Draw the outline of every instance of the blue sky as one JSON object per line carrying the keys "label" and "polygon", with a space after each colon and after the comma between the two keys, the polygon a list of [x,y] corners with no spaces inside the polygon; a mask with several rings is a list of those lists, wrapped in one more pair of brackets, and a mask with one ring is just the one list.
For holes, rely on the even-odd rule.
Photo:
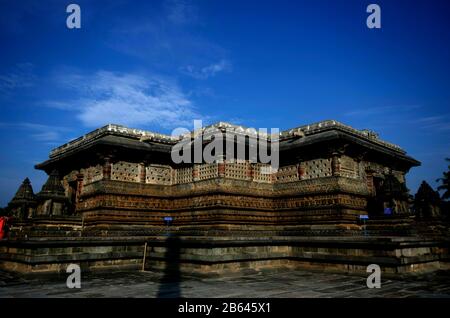
{"label": "blue sky", "polygon": [[[35,192],[39,191],[46,178],[45,173],[33,169],[34,164],[45,160],[52,148],[110,122],[145,129],[169,133],[176,127],[192,128],[192,119],[202,119],[207,123],[222,120],[257,128],[262,127],[285,129],[326,119],[335,119],[360,129],[367,128],[379,132],[381,138],[399,145],[422,163],[421,167],[413,168],[408,177],[408,185],[414,193],[423,178],[433,186],[446,168],[445,157],[450,157],[450,1],[363,1],[349,0],[271,1],[267,0],[139,1],[71,1],[81,6],[81,29],[67,29],[66,24],[68,1],[30,1],[0,0],[0,206],[6,205],[23,179],[30,176]],[[368,29],[366,8],[372,2],[381,6],[382,29]]]}

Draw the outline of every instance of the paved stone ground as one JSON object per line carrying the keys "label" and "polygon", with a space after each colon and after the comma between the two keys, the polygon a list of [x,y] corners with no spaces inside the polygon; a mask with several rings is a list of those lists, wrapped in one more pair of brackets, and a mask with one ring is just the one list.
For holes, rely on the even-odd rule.
{"label": "paved stone ground", "polygon": [[351,275],[295,270],[284,270],[275,272],[244,273],[238,276],[207,278],[184,278],[180,282],[166,281],[161,274],[149,272],[123,272],[88,274],[82,276],[82,289],[68,289],[65,284],[66,276],[46,278],[22,278],[0,271],[0,297],[152,297],[234,297],[238,298],[243,297],[257,298],[266,297],[280,297],[284,298],[293,297],[374,297],[381,298],[414,297],[441,297],[450,298],[450,272],[439,272],[415,277],[388,279],[382,277],[382,285],[380,289],[367,289],[366,284],[366,278]]}

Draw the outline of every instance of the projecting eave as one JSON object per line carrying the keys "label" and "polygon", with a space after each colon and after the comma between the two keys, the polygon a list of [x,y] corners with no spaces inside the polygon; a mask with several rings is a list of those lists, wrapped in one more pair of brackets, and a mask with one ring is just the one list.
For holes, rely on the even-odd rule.
{"label": "projecting eave", "polygon": [[415,159],[409,156],[403,151],[398,151],[390,147],[384,147],[378,143],[372,142],[368,139],[364,139],[359,137],[337,129],[333,129],[302,137],[280,141],[280,152],[294,150],[299,150],[302,148],[306,148],[310,146],[325,143],[329,144],[345,142],[345,143],[357,145],[364,149],[373,153],[377,153],[382,156],[389,157],[393,160],[404,162],[411,167],[416,166],[420,166],[421,163]]}
{"label": "projecting eave", "polygon": [[49,159],[36,165],[35,168],[41,170],[51,170],[51,167],[57,165],[62,162],[77,156],[81,156],[86,153],[93,153],[100,147],[109,147],[113,149],[140,151],[148,153],[163,153],[165,154],[170,153],[171,145],[154,142],[144,142],[137,139],[110,134],[91,141],[88,143],[74,147],[68,149],[55,155]]}

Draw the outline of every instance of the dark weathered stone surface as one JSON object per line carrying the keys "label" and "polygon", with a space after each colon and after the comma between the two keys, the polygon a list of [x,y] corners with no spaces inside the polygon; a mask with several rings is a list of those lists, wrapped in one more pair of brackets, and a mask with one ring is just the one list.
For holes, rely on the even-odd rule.
{"label": "dark weathered stone surface", "polygon": [[[437,231],[425,225],[419,228],[410,214],[405,176],[411,168],[420,164],[399,147],[379,139],[375,133],[355,129],[333,120],[329,120],[281,132],[277,138],[253,133],[248,129],[221,122],[186,136],[183,142],[190,145],[198,143],[205,148],[210,144],[207,138],[214,130],[221,137],[232,127],[238,136],[271,143],[280,140],[280,169],[273,169],[266,162],[250,160],[251,156],[216,158],[213,162],[175,163],[171,157],[171,149],[180,142],[180,138],[114,125],[107,125],[57,148],[50,153],[50,159],[36,166],[50,174],[37,199],[36,206],[22,207],[6,241],[0,243],[0,268],[24,273],[35,272],[60,272],[68,262],[79,263],[86,269],[137,268],[143,258],[144,244],[148,243],[146,268],[164,269],[172,264],[174,254],[182,272],[216,273],[278,267],[286,264],[293,268],[325,268],[344,271],[363,271],[368,264],[377,263],[390,273],[423,271],[447,266],[448,259],[447,224]],[[244,145],[248,150],[256,148],[248,142],[239,142],[233,138],[234,146]],[[163,221],[171,216],[170,227]],[[371,218],[363,222],[360,216]]]}
{"label": "dark weathered stone surface", "polygon": [[393,274],[420,272],[447,267],[449,263],[448,254],[448,243],[411,237],[357,237],[335,236],[329,237],[273,236],[266,232],[266,236],[200,236],[127,236],[37,238],[23,240],[1,241],[0,246],[0,269],[30,273],[43,273],[63,271],[67,263],[78,263],[85,269],[120,268],[138,269],[142,266],[145,243],[147,247],[145,268],[155,270],[164,270],[167,264],[173,263],[167,256],[175,254],[181,273],[209,273],[236,272],[247,268],[258,269],[288,266],[293,269],[304,268],[326,269],[344,272],[365,272],[367,266],[374,263],[380,265],[384,272]]}

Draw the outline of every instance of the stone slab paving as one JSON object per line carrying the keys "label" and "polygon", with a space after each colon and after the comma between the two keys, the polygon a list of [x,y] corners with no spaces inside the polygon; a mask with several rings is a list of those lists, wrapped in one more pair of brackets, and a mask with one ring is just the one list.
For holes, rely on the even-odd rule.
{"label": "stone slab paving", "polygon": [[443,271],[417,276],[391,278],[382,278],[382,285],[380,289],[367,289],[366,284],[366,277],[350,275],[298,270],[282,270],[247,273],[224,277],[212,277],[208,278],[188,277],[178,282],[164,280],[162,274],[150,272],[120,272],[87,274],[82,276],[82,289],[68,289],[65,284],[67,276],[39,277],[25,278],[0,271],[0,298],[23,297],[53,297],[57,298],[74,297],[85,297],[89,298],[106,297],[180,297],[197,298],[201,297],[238,298],[263,298],[267,297],[282,298],[297,298],[301,297],[316,298],[348,298],[359,297],[370,298],[437,297],[450,298],[450,271]]}

